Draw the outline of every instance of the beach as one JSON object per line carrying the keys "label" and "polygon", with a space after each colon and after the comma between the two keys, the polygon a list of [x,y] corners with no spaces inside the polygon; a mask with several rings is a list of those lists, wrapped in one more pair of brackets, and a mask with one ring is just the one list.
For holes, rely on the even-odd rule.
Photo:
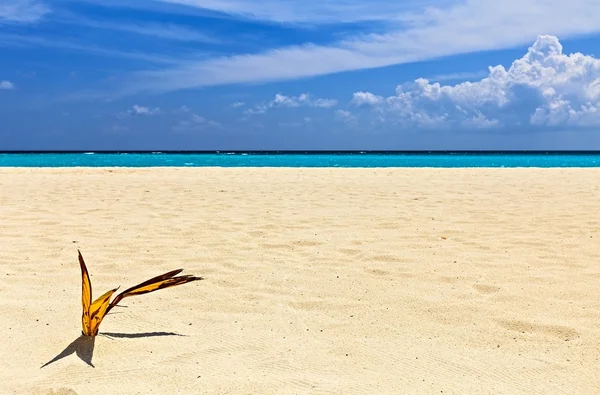
{"label": "beach", "polygon": [[[0,168],[0,303],[2,307],[0,333],[0,393],[35,394],[453,394],[599,394],[600,385],[600,169],[505,169],[353,168]],[[183,274],[203,276],[205,280],[126,299],[105,318],[92,345],[78,340],[81,333],[81,275],[77,257],[78,248],[85,259],[96,298],[113,287],[123,289],[170,270],[184,268]]]}

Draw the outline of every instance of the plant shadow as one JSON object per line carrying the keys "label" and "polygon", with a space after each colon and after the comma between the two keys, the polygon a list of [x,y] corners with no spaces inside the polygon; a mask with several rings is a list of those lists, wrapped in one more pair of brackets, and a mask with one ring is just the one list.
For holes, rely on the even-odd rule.
{"label": "plant shadow", "polygon": [[[52,359],[40,367],[43,368],[51,364],[72,354],[76,354],[79,358],[89,366],[95,368],[92,362],[96,336],[86,336],[82,334],[65,348],[62,352],[57,355]],[[117,338],[142,338],[149,337],[172,336],[186,336],[184,335],[172,332],[156,332],[134,333],[118,333],[104,332],[99,334],[112,339]]]}
{"label": "plant shadow", "polygon": [[156,332],[134,333],[122,333],[104,332],[100,334],[110,338],[139,338],[150,337],[173,336],[186,336],[184,335],[172,332]]}
{"label": "plant shadow", "polygon": [[65,349],[51,360],[40,367],[43,368],[49,365],[74,353],[83,361],[89,366],[94,367],[92,360],[94,348],[95,341],[95,337],[87,336],[82,334],[65,348]]}

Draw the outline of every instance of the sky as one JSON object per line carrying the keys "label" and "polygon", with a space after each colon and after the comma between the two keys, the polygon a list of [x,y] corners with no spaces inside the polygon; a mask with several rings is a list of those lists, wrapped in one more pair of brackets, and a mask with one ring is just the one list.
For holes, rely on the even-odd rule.
{"label": "sky", "polygon": [[573,150],[600,149],[600,1],[594,0],[409,0],[392,2],[377,0],[0,0],[0,150]]}

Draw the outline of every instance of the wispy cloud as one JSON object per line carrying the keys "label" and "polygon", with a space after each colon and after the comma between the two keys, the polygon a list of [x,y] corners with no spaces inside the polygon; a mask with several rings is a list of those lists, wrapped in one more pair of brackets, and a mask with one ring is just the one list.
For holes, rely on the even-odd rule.
{"label": "wispy cloud", "polygon": [[341,110],[341,109],[335,111],[335,117],[338,121],[339,120],[348,125],[354,125],[357,123],[357,119],[350,111],[346,110]]}
{"label": "wispy cloud", "polygon": [[13,83],[9,81],[5,80],[1,80],[3,81],[0,81],[0,89],[3,90],[10,90],[15,89],[15,87]]}
{"label": "wispy cloud", "polygon": [[191,108],[186,105],[183,105],[174,111],[174,113],[187,113],[191,112]]}
{"label": "wispy cloud", "polygon": [[94,26],[100,28],[118,30],[143,35],[151,36],[166,39],[181,41],[188,41],[208,43],[212,43],[214,44],[221,43],[223,41],[197,31],[176,25],[170,24],[116,24],[103,22],[99,22]]}
{"label": "wispy cloud", "polygon": [[29,35],[3,34],[0,33],[0,47],[27,47],[32,46],[54,48],[68,51],[84,53],[104,57],[111,57],[129,59],[152,63],[173,65],[174,64],[181,64],[182,59],[171,56],[156,54],[151,54],[133,51],[118,50],[100,47],[93,44],[87,44],[68,41],[57,39],[53,39]]}
{"label": "wispy cloud", "polygon": [[195,42],[215,44],[221,43],[224,41],[211,35],[181,25],[170,23],[144,23],[123,21],[117,22],[105,20],[100,20],[84,17],[80,15],[63,12],[61,18],[55,20],[55,22],[83,26],[96,29],[113,30],[169,40],[187,42]]}
{"label": "wispy cloud", "polygon": [[260,103],[255,106],[244,111],[244,114],[253,115],[264,114],[268,110],[273,108],[284,107],[292,108],[299,107],[328,108],[334,107],[337,103],[337,100],[331,99],[313,98],[310,94],[304,93],[298,96],[286,96],[278,93],[273,100],[265,103]]}
{"label": "wispy cloud", "polygon": [[38,21],[45,15],[50,12],[50,8],[42,2],[34,0],[3,0],[0,4],[0,25],[3,23],[33,23]]}
{"label": "wispy cloud", "polygon": [[209,120],[197,114],[193,113],[186,119],[181,120],[175,125],[174,125],[172,129],[179,132],[190,131],[202,130],[213,129],[220,129],[223,127],[220,123],[213,120]]}
{"label": "wispy cloud", "polygon": [[237,0],[158,0],[152,1],[102,0],[87,0],[113,6],[125,7],[159,9],[158,4],[164,5],[160,8],[163,12],[188,13],[209,12],[226,14],[232,17],[282,23],[323,24],[356,22],[365,21],[389,21],[397,19],[404,13],[416,8],[450,3],[456,0],[409,0],[393,2],[385,0],[267,0],[259,1]]}
{"label": "wispy cloud", "polygon": [[[542,31],[563,37],[600,31],[600,3],[596,0],[573,0],[567,3],[561,0],[546,0],[543,7],[533,1],[509,0],[499,3],[495,0],[470,0],[442,8],[434,7],[396,15],[402,25],[384,34],[360,35],[328,45],[316,45],[310,44],[274,49],[258,54],[245,54],[215,58],[186,64],[170,69],[141,72],[133,76],[124,93],[133,93],[143,91],[166,91],[223,84],[269,82],[309,77],[347,71],[380,67],[426,60],[439,57],[477,51],[498,49],[512,47],[530,42]],[[257,2],[230,2],[179,0],[177,2],[209,7],[251,5]]]}

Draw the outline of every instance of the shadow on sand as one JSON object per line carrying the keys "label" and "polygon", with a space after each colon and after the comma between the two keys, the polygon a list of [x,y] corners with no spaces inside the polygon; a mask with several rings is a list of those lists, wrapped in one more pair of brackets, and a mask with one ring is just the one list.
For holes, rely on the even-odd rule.
{"label": "shadow on sand", "polygon": [[83,361],[89,366],[94,367],[92,363],[93,351],[94,351],[95,337],[86,336],[82,334],[65,348],[62,352],[49,361],[40,367],[42,368],[51,364],[74,353]]}
{"label": "shadow on sand", "polygon": [[139,338],[150,337],[173,336],[186,336],[184,335],[172,332],[158,332],[136,333],[120,333],[104,332],[100,334],[110,338]]}
{"label": "shadow on sand", "polygon": [[[40,367],[43,368],[49,365],[74,353],[84,362],[91,367],[95,367],[92,362],[95,342],[96,337],[86,336],[82,334],[65,348],[65,349],[51,360]],[[157,332],[135,333],[111,333],[108,332],[99,334],[111,338],[140,338],[166,336],[185,336],[180,334],[172,332]]]}

